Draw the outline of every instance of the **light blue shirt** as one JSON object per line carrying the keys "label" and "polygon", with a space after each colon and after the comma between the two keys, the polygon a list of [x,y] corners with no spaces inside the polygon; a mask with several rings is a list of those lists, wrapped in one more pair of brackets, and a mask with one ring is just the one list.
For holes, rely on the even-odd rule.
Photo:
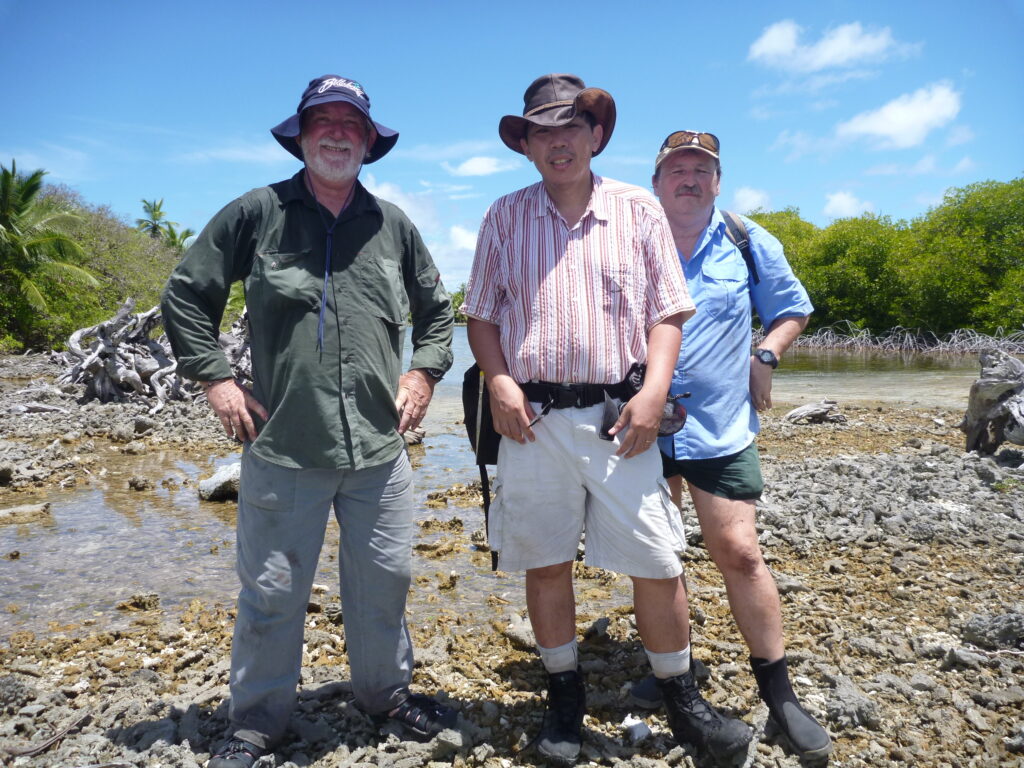
{"label": "light blue shirt", "polygon": [[658,441],[663,453],[680,460],[715,458],[735,454],[750,445],[759,430],[759,421],[750,397],[749,378],[752,329],[751,316],[752,304],[766,330],[780,317],[811,315],[813,308],[807,293],[787,262],[781,243],[765,229],[743,216],[760,281],[756,286],[740,251],[728,238],[722,213],[716,208],[691,260],[680,259],[689,289],[698,311],[684,325],[681,351],[670,388],[671,394],[692,393],[683,402],[689,415],[682,431]]}

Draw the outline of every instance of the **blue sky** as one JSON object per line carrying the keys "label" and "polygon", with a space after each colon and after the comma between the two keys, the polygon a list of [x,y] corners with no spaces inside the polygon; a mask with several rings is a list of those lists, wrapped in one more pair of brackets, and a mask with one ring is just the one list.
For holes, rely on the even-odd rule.
{"label": "blue sky", "polygon": [[141,199],[162,198],[171,219],[198,231],[219,208],[247,190],[294,174],[299,164],[273,141],[268,129],[293,112],[308,80],[330,72],[361,81],[373,102],[373,118],[402,132],[395,151],[362,171],[369,189],[403,207],[424,234],[449,288],[455,289],[468,275],[477,226],[494,198],[538,180],[535,168],[501,144],[496,129],[501,115],[521,113],[523,90],[535,76],[554,71],[573,72],[615,96],[619,119],[609,146],[593,163],[600,174],[648,187],[654,155],[665,134],[680,128],[712,131],[723,141],[722,207],[740,211],[793,206],[817,225],[867,210],[904,220],[922,214],[951,186],[1020,177],[1024,164],[1024,0],[884,0],[762,3],[610,2],[291,2],[183,0],[159,4],[108,1],[0,0],[0,163],[48,170],[48,181],[67,185],[132,222],[141,214]]}

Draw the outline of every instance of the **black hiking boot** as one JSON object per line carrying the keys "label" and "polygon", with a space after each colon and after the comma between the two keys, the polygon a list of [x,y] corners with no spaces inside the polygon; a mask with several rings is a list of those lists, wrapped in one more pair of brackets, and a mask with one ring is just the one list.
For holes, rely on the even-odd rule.
{"label": "black hiking boot", "polygon": [[832,750],[832,743],[828,732],[801,706],[792,689],[788,674],[787,660],[784,655],[781,659],[771,662],[751,656],[751,664],[761,697],[768,706],[770,721],[798,757],[809,763],[825,763]]}
{"label": "black hiking boot", "polygon": [[577,670],[551,674],[549,675],[547,703],[540,732],[533,742],[537,751],[549,760],[562,765],[572,765],[577,759],[580,751],[582,739],[581,735],[583,718],[585,713],[585,691],[581,673]]}
{"label": "black hiking boot", "polygon": [[247,741],[237,738],[232,738],[213,755],[207,764],[207,768],[251,768],[260,758],[270,752]]}
{"label": "black hiking boot", "polygon": [[698,755],[710,757],[717,763],[725,766],[734,764],[740,756],[744,755],[752,736],[752,730],[740,719],[726,717],[710,706],[701,696],[691,670],[681,675],[657,681],[667,712],[669,725],[676,740],[682,745],[690,744],[697,749]]}
{"label": "black hiking boot", "polygon": [[428,696],[421,694],[410,694],[399,706],[389,712],[373,715],[371,718],[379,730],[394,732],[402,738],[422,742],[428,741],[445,729],[454,728],[457,721],[457,712]]}

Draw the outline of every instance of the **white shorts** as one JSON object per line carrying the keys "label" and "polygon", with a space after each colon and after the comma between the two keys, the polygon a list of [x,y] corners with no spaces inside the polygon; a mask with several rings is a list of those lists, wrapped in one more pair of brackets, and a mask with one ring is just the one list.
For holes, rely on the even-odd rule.
{"label": "white shorts", "polygon": [[[499,551],[499,568],[509,571],[532,569],[575,560],[582,533],[586,531],[585,564],[638,577],[658,579],[676,577],[683,571],[678,555],[686,546],[682,520],[662,475],[660,452],[656,442],[643,454],[627,459],[614,455],[621,442],[601,440],[598,436],[604,406],[599,406],[551,410],[532,428],[537,440],[522,445],[508,438],[501,440],[488,532],[491,548]],[[540,404],[533,403],[534,412],[540,413]]]}

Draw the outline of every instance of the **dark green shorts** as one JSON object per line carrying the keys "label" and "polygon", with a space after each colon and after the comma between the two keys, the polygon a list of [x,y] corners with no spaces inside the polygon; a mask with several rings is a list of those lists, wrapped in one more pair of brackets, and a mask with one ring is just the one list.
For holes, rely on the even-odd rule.
{"label": "dark green shorts", "polygon": [[662,454],[663,476],[667,478],[681,475],[686,481],[710,494],[732,500],[756,500],[760,498],[764,488],[758,452],[754,442],[736,454],[708,459],[677,460]]}

